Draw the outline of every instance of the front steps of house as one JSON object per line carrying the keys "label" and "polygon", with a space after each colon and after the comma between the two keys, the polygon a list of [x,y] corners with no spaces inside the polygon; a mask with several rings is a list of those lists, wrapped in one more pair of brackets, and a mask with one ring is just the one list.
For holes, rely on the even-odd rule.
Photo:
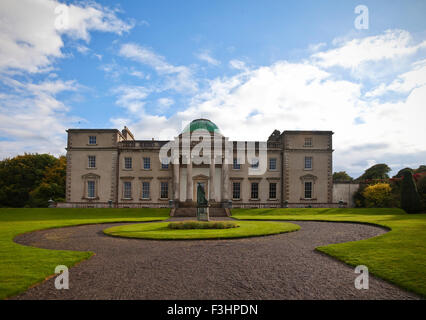
{"label": "front steps of house", "polygon": [[[180,208],[175,208],[173,214],[170,214],[174,217],[196,217],[197,209],[198,208],[192,207],[178,207]],[[212,207],[210,208],[209,209],[209,216],[212,217],[226,217],[230,216],[229,212],[229,208],[228,210],[224,208],[216,207]]]}

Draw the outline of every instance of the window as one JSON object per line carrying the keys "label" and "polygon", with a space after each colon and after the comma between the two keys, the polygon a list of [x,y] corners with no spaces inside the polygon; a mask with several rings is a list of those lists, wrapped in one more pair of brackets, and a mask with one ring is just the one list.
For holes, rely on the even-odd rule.
{"label": "window", "polygon": [[269,186],[269,198],[272,199],[276,199],[277,195],[276,193],[277,189],[277,184],[275,183],[270,183]]}
{"label": "window", "polygon": [[251,164],[251,168],[254,169],[258,169],[259,167],[259,160],[257,159],[252,159]]}
{"label": "window", "polygon": [[150,195],[150,183],[148,182],[142,182],[142,198],[145,199],[149,199]]}
{"label": "window", "polygon": [[124,194],[123,194],[125,199],[131,199],[132,195],[131,184],[131,182],[124,182]]}
{"label": "window", "polygon": [[124,159],[125,169],[132,169],[132,158],[130,157],[125,157]]}
{"label": "window", "polygon": [[276,170],[277,168],[276,164],[277,164],[276,158],[270,158],[269,161],[269,169],[272,170]]}
{"label": "window", "polygon": [[168,182],[161,182],[160,187],[160,198],[168,198]]}
{"label": "window", "polygon": [[167,159],[162,159],[161,162],[161,169],[168,169],[169,167],[169,163],[168,165]]}
{"label": "window", "polygon": [[96,156],[88,156],[88,167],[91,168],[96,168]]}
{"label": "window", "polygon": [[305,182],[304,184],[305,192],[304,191],[305,195],[305,199],[311,199],[312,197],[312,183],[310,180],[309,182]]}
{"label": "window", "polygon": [[235,159],[234,157],[233,162],[233,169],[235,170],[239,170],[241,169],[241,165],[236,157]]}
{"label": "window", "polygon": [[240,199],[240,192],[241,186],[240,182],[233,182],[233,199]]}
{"label": "window", "polygon": [[96,143],[96,136],[89,136],[89,144],[92,145],[96,145],[97,141]]}
{"label": "window", "polygon": [[95,198],[95,181],[91,180],[90,180],[88,181],[87,182],[87,197],[90,198]]}
{"label": "window", "polygon": [[312,157],[305,157],[305,163],[304,168],[307,169],[312,169]]}
{"label": "window", "polygon": [[312,147],[313,143],[312,145],[312,138],[310,137],[306,138],[304,140],[304,147]]}
{"label": "window", "polygon": [[143,160],[143,168],[146,170],[150,169],[150,158],[148,157],[144,157]]}
{"label": "window", "polygon": [[256,182],[252,183],[251,184],[251,198],[254,199],[258,199],[258,185],[260,185]]}

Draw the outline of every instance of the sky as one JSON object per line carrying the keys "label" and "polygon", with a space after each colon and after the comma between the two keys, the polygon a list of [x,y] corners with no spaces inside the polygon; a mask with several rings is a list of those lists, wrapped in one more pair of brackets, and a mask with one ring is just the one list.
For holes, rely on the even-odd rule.
{"label": "sky", "polygon": [[[66,153],[66,128],[122,128],[125,124],[134,134],[136,139],[173,139],[189,121],[202,117],[212,120],[230,140],[266,140],[274,130],[333,130],[334,171],[345,171],[355,178],[374,163],[388,163],[394,175],[400,168],[426,165],[426,0],[353,1],[349,0],[255,1],[250,0],[110,1],[1,0],[0,5],[0,159],[25,153],[48,153],[58,156]],[[362,11],[354,11],[359,4],[364,6]]]}

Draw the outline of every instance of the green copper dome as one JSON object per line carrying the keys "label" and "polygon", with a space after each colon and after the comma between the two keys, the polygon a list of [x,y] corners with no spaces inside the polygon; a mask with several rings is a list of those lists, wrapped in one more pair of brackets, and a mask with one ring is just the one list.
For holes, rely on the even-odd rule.
{"label": "green copper dome", "polygon": [[215,124],[211,121],[207,119],[197,119],[192,121],[189,125],[187,125],[183,131],[183,133],[192,132],[196,130],[201,129],[207,130],[207,131],[212,133],[215,132],[220,132],[219,129],[216,124]]}

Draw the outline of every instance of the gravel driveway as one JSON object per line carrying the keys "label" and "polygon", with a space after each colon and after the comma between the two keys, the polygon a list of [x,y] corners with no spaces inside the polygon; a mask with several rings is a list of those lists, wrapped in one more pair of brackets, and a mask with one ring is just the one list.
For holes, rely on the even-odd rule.
{"label": "gravel driveway", "polygon": [[116,238],[106,236],[102,233],[103,229],[120,224],[103,224],[45,230],[19,236],[15,241],[22,244],[51,249],[66,249],[96,252],[93,257],[70,269],[70,290],[55,290],[53,277],[13,299],[419,299],[416,295],[409,293],[370,275],[369,290],[357,290],[354,286],[355,273],[353,268],[323,254],[313,251],[316,246],[358,240],[382,234],[385,230],[373,226],[349,223],[305,222],[296,221],[302,227],[299,231],[285,234],[254,238],[227,240],[187,241],[162,241]]}

